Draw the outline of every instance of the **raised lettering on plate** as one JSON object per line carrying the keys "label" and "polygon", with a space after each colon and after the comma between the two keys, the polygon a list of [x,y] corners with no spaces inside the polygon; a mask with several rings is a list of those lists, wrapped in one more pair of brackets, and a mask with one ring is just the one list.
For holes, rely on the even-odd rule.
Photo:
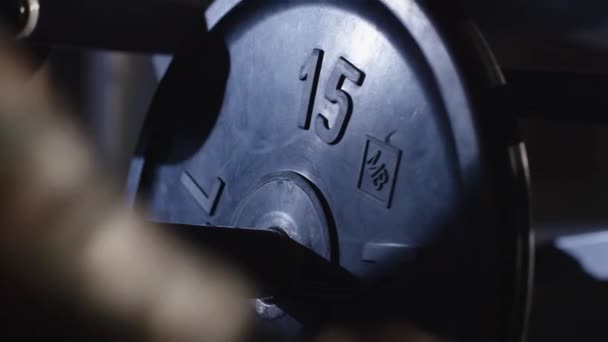
{"label": "raised lettering on plate", "polygon": [[359,86],[363,84],[364,74],[352,64],[343,58],[340,58],[336,64],[329,79],[325,92],[325,98],[331,103],[337,105],[338,113],[334,124],[330,127],[329,121],[324,114],[319,113],[316,119],[316,127],[317,133],[322,140],[329,144],[335,144],[342,138],[345,132],[353,110],[353,102],[351,97],[342,87],[346,79]]}
{"label": "raised lettering on plate", "polygon": [[383,204],[388,208],[391,207],[396,180],[399,169],[401,158],[401,150],[389,144],[388,141],[382,141],[368,136],[363,153],[363,159],[360,172],[358,184],[359,189],[371,197]]}
{"label": "raised lettering on plate", "polygon": [[[315,120],[315,129],[317,134],[322,140],[328,144],[335,144],[339,142],[344,135],[353,111],[353,101],[351,95],[343,89],[344,82],[348,80],[358,86],[362,86],[365,77],[364,73],[343,57],[341,57],[337,62],[332,71],[325,87],[324,96],[326,100],[335,105],[337,112],[333,124],[331,124],[327,114],[318,113]],[[314,109],[316,94],[323,62],[324,52],[315,48],[302,67],[300,73],[300,80],[306,82],[304,89],[304,94],[299,116],[299,127],[303,129],[309,129]]]}

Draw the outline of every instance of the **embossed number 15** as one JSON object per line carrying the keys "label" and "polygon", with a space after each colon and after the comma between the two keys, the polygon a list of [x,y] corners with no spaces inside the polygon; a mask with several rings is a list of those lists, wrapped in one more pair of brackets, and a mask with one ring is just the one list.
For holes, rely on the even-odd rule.
{"label": "embossed number 15", "polygon": [[[342,56],[334,67],[326,85],[324,95],[327,100],[331,103],[337,105],[338,113],[332,126],[325,114],[318,113],[315,120],[315,128],[318,135],[322,140],[328,144],[335,144],[340,141],[344,134],[353,110],[353,102],[351,96],[342,88],[346,79],[358,86],[362,85],[364,80],[365,74],[344,58]],[[300,80],[306,82],[299,121],[299,127],[303,129],[309,129],[314,109],[315,99],[320,75],[322,67],[324,54],[323,50],[318,49],[314,49],[311,55],[303,66],[300,73]]]}

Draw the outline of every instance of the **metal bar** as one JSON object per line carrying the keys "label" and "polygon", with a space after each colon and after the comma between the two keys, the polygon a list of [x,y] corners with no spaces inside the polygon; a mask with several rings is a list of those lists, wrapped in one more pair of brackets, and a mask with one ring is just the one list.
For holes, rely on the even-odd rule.
{"label": "metal bar", "polygon": [[169,232],[190,245],[218,255],[239,268],[261,285],[264,296],[269,295],[276,297],[287,297],[292,300],[302,300],[311,299],[319,303],[342,301],[351,299],[357,287],[357,283],[354,277],[347,271],[280,233],[269,229],[249,229],[229,227],[197,226],[173,224],[163,224]]}
{"label": "metal bar", "polygon": [[[47,45],[69,45],[87,48],[96,48],[140,52],[150,52],[169,53],[174,51],[193,34],[205,32],[204,10],[208,1],[198,0],[2,0],[13,3],[5,5],[9,11],[13,11],[13,22],[20,23],[19,36],[31,42]],[[22,18],[23,7],[27,9],[27,18]],[[22,9],[15,12],[14,7]]]}

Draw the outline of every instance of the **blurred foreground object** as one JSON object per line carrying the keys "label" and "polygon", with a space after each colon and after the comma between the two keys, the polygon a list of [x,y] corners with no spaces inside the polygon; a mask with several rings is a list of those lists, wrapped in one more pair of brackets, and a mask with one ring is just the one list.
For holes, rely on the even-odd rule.
{"label": "blurred foreground object", "polygon": [[[22,281],[42,294],[44,303],[53,302],[50,298],[65,298],[68,303],[89,314],[82,317],[110,317],[123,324],[129,335],[152,341],[235,341],[242,337],[248,324],[247,301],[249,290],[246,282],[223,265],[210,258],[199,258],[154,228],[146,225],[121,205],[122,200],[111,184],[104,180],[91,156],[85,140],[65,117],[63,107],[52,95],[47,85],[45,75],[32,76],[25,63],[5,43],[0,45],[0,184],[3,190],[0,199],[0,225],[3,229],[0,245],[0,262],[4,273],[11,273],[8,278]],[[39,327],[24,326],[22,330],[28,335],[47,336]],[[12,293],[3,293],[2,297],[10,298]],[[2,290],[10,289],[9,284],[4,284]],[[32,307],[32,313],[40,308]]]}

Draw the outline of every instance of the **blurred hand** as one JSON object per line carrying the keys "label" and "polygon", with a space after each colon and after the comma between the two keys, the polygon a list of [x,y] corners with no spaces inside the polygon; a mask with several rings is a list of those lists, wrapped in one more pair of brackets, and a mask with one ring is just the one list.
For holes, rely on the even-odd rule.
{"label": "blurred hand", "polygon": [[[153,227],[147,225],[135,214],[121,206],[123,200],[112,184],[105,178],[93,159],[86,140],[65,114],[65,109],[51,92],[44,71],[33,75],[21,56],[9,46],[9,41],[2,36],[0,43],[0,186],[0,225],[2,232],[0,239],[0,261],[4,278],[40,291],[45,296],[60,298],[57,302],[67,301],[83,313],[83,317],[108,317],[126,327],[130,336],[138,336],[147,341],[238,341],[244,336],[250,320],[248,306],[250,290],[245,279],[215,259],[194,254]],[[10,291],[10,284],[4,284],[1,290]],[[3,293],[1,297],[11,298],[11,293]],[[40,327],[22,327],[26,330]],[[31,307],[33,313],[38,307]]]}

